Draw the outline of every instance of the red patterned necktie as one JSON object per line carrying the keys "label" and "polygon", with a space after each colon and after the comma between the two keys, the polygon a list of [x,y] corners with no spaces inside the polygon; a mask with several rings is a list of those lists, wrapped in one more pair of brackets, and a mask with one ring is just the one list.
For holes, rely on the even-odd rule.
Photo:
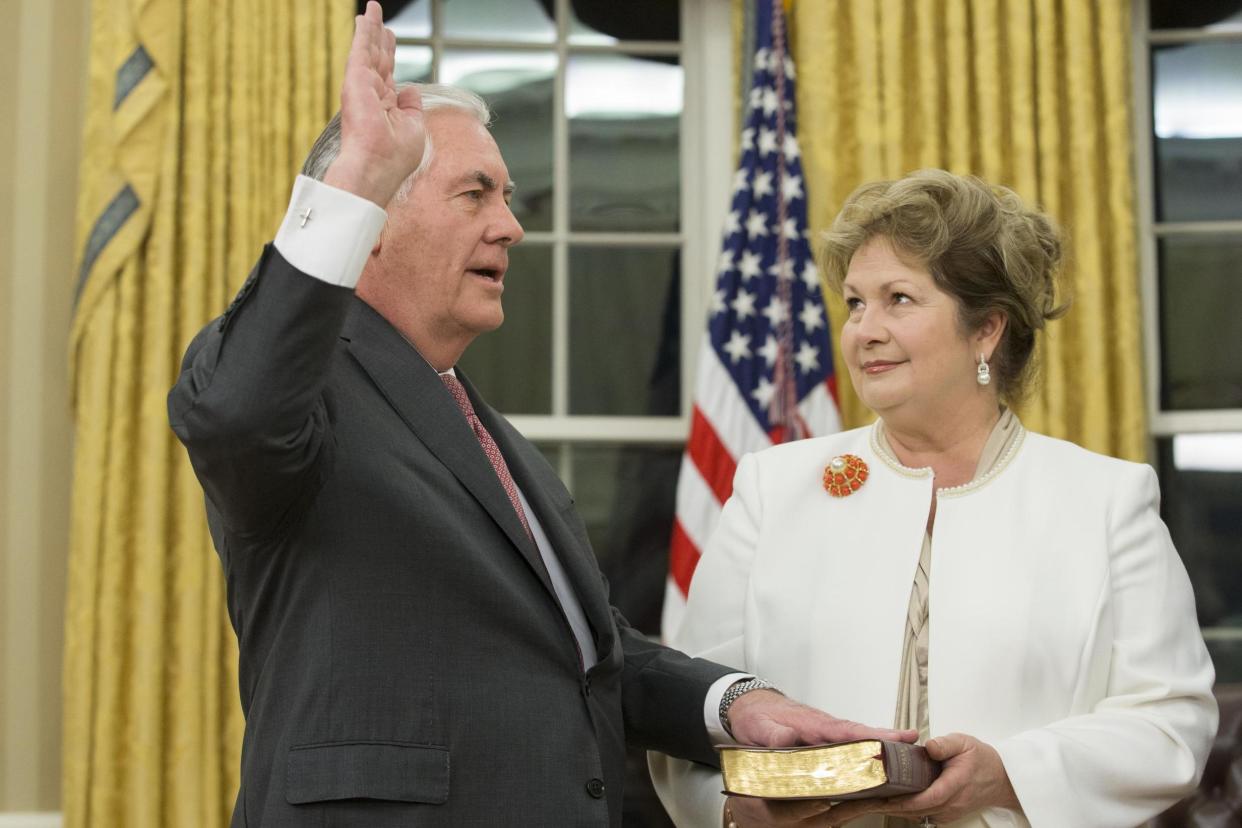
{"label": "red patterned necktie", "polygon": [[462,383],[452,374],[440,374],[440,377],[473,430],[484,452],[495,471],[528,537],[533,537],[514,482],[506,463],[497,445],[478,417]]}

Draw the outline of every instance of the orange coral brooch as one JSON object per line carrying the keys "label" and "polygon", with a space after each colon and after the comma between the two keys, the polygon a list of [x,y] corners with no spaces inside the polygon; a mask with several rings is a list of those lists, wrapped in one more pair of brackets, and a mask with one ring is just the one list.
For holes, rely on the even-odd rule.
{"label": "orange coral brooch", "polygon": [[844,454],[833,458],[825,469],[823,476],[823,487],[831,495],[835,497],[844,497],[852,494],[858,490],[868,478],[869,469],[866,463],[860,457],[850,454]]}

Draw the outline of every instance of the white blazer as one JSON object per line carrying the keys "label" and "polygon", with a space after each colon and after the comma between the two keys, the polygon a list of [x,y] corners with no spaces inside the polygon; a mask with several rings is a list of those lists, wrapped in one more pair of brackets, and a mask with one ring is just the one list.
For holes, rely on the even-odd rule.
{"label": "white blazer", "polygon": [[[952,823],[956,826],[1035,826],[1039,828],[1131,828],[1192,791],[1202,773],[1219,717],[1211,691],[1215,674],[1199,631],[1189,579],[1158,513],[1158,485],[1152,468],[1095,454],[1063,441],[1027,432],[987,476],[964,486],[939,491],[931,561],[928,702],[931,734],[964,732],[991,744],[1000,754],[1025,814],[991,808]],[[793,697],[841,717],[885,727],[894,721],[908,602],[933,491],[932,470],[906,468],[879,448],[873,427],[782,445],[742,458],[735,476],[734,489],[692,581],[685,623],[672,643],[685,651],[765,677]],[[720,826],[723,802],[716,770],[652,753],[650,765],[659,795],[678,826]],[[846,452],[860,456],[870,466],[869,480],[853,495],[834,499],[820,485],[829,459]],[[874,816],[853,824],[881,824]]]}

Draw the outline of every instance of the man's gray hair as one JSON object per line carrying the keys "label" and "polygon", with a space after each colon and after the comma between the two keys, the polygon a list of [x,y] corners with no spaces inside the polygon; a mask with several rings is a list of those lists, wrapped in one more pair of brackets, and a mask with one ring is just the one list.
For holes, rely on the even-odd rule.
{"label": "man's gray hair", "polygon": [[[489,127],[492,119],[492,113],[486,102],[471,90],[443,84],[418,84],[405,82],[396,85],[398,90],[410,86],[418,87],[421,95],[423,113],[429,113],[438,109],[456,109],[473,115],[482,126]],[[341,115],[339,110],[327,124],[314,143],[302,167],[302,174],[314,179],[322,181],[328,169],[341,151]],[[417,168],[402,184],[394,198],[404,200],[412,183],[429,165],[433,152],[432,140],[428,133],[425,140],[423,156]]]}

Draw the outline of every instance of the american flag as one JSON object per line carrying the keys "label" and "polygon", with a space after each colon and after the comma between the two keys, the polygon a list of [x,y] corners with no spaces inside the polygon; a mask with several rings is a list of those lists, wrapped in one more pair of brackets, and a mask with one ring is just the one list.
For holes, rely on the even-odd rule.
{"label": "american flag", "polygon": [[758,0],[752,77],[731,206],[726,222],[705,340],[701,350],[690,436],[679,475],[662,630],[667,639],[680,624],[693,571],[731,491],[735,467],[742,455],[776,443],[840,430],[829,333],[820,280],[808,240],[806,185],[795,130],[794,64],[786,49],[782,0]]}

